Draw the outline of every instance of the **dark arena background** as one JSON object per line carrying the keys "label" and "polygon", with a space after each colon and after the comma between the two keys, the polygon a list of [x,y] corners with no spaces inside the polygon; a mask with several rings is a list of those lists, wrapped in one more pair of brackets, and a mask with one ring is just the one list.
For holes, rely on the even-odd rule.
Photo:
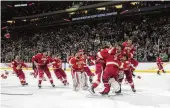
{"label": "dark arena background", "polygon": [[89,108],[93,107],[100,108],[170,108],[170,1],[159,0],[161,1],[1,1],[1,52],[0,81],[1,89],[0,104],[2,108]]}

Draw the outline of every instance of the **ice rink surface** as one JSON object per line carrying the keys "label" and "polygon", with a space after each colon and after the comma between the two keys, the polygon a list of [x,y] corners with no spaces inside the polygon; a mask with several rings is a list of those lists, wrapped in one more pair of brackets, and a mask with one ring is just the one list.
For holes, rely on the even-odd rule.
{"label": "ice rink surface", "polygon": [[[79,90],[81,91],[76,92],[72,90],[72,83],[71,76],[70,72],[67,72],[68,79],[70,83],[70,85],[66,87],[62,85],[62,83],[53,75],[54,82],[56,86],[55,88],[52,88],[48,80],[42,83],[42,89],[38,89],[37,85],[38,81],[28,74],[32,71],[25,71],[26,75],[26,79],[29,84],[28,86],[24,87],[21,86],[18,79],[15,75],[9,75],[7,79],[1,79],[1,104],[1,108],[170,108],[170,74],[163,74],[160,76],[154,73],[135,73],[143,78],[141,79],[136,79],[135,77],[134,81],[136,88],[137,92],[135,93],[132,92],[129,85],[125,84],[123,84],[122,89],[122,93],[123,95],[108,97],[102,97],[98,96],[94,97],[87,91]],[[2,94],[2,93],[17,94],[32,94],[30,95],[10,95]],[[102,90],[102,86],[98,87],[96,91],[100,91]]]}

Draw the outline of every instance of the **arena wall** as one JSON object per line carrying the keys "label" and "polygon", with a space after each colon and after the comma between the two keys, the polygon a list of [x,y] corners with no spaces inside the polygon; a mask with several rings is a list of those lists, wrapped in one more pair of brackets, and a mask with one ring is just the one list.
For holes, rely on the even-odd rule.
{"label": "arena wall", "polygon": [[[156,72],[158,70],[157,65],[155,62],[149,63],[142,63],[144,62],[140,63],[139,64],[135,71],[138,72]],[[12,68],[11,68],[9,63],[0,63],[0,70],[12,70]],[[170,62],[167,62],[163,64],[165,71],[170,73]],[[67,63],[62,65],[63,69],[67,69],[65,70],[70,71],[69,65]],[[32,64],[30,63],[26,63],[28,66],[29,67],[28,70],[32,70]],[[95,66],[89,66],[92,71],[94,72],[95,70]],[[50,67],[50,70],[52,70],[52,67]],[[26,68],[22,69],[25,70],[25,69]]]}

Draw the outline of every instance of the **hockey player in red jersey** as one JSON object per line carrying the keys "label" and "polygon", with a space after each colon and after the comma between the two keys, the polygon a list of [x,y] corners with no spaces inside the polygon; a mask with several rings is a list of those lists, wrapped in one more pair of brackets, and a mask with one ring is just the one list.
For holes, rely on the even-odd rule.
{"label": "hockey player in red jersey", "polygon": [[92,54],[91,51],[87,57],[87,59],[89,66],[91,66],[95,65],[95,58]]}
{"label": "hockey player in red jersey", "polygon": [[88,62],[87,64],[88,58],[86,54],[85,53],[82,57],[83,60],[84,58],[84,70],[87,74],[89,76],[89,80],[91,84],[93,81],[94,72],[93,74],[92,72],[88,66]]}
{"label": "hockey player in red jersey", "polygon": [[64,85],[68,85],[69,83],[67,81],[67,76],[65,72],[62,68],[62,61],[60,56],[58,56],[58,57],[54,55],[53,58],[53,62],[50,64],[53,64],[53,69],[56,76]]}
{"label": "hockey player in red jersey", "polygon": [[101,75],[105,67],[105,60],[102,58],[101,57],[100,52],[107,52],[110,50],[106,47],[100,50],[99,51],[96,56],[95,67],[95,73],[97,76],[97,80],[92,84],[92,88],[94,88],[98,87],[99,83],[100,85],[101,79]]}
{"label": "hockey player in red jersey", "polygon": [[[34,76],[34,78],[37,78],[38,74],[38,70],[36,66],[33,61],[35,58],[35,56],[33,56],[32,59],[32,68],[34,72],[30,74]],[[43,78],[43,81],[46,81],[45,75]]]}
{"label": "hockey player in red jersey", "polygon": [[133,44],[131,39],[126,40],[128,41],[122,43],[123,48],[123,52],[127,54],[131,64],[130,68],[131,68],[132,74],[135,78],[135,74],[133,73],[136,68],[138,65],[138,61],[134,59],[134,54],[136,50]]}
{"label": "hockey player in red jersey", "polygon": [[74,57],[74,53],[70,53],[72,54],[69,56],[68,55],[67,61],[69,64],[70,59]]}
{"label": "hockey player in red jersey", "polygon": [[28,66],[21,60],[19,56],[16,56],[14,61],[12,61],[12,66],[13,70],[18,77],[20,81],[21,84],[24,85],[28,85],[28,84],[25,79],[25,75],[22,69],[22,67],[24,67],[28,68]]}
{"label": "hockey player in red jersey", "polygon": [[85,89],[89,88],[88,87],[87,81],[87,77],[84,71],[84,58],[83,60],[79,54],[76,54],[75,57],[71,58],[70,62],[69,62],[71,66],[72,70],[73,85],[74,90],[76,91],[80,89],[80,88]]}
{"label": "hockey player in red jersey", "polygon": [[158,56],[156,60],[158,68],[157,74],[160,75],[160,73],[161,69],[163,73],[167,73],[164,71],[163,64],[162,60],[160,56]]}
{"label": "hockey player in red jersey", "polygon": [[38,74],[37,68],[36,67],[33,61],[35,58],[35,56],[33,56],[32,59],[32,66],[34,73],[33,71],[34,78],[36,78]]}
{"label": "hockey player in red jersey", "polygon": [[78,53],[78,55],[82,58],[80,59],[84,60],[84,70],[87,74],[89,76],[89,80],[91,84],[92,82],[92,80],[94,75],[91,71],[87,64],[87,55],[83,53],[85,52],[83,50],[79,50]]}
{"label": "hockey player in red jersey", "polygon": [[[121,55],[121,57],[119,58],[121,62],[121,67],[120,65],[119,73],[118,82],[120,83],[120,87],[123,79],[124,79],[124,74],[126,77],[126,79],[131,87],[132,91],[135,92],[136,92],[133,80],[132,76],[132,72],[130,66],[131,64],[129,60],[127,55]],[[121,88],[120,91],[116,92],[117,93],[121,93]]]}
{"label": "hockey player in red jersey", "polygon": [[44,74],[45,73],[49,79],[52,86],[55,87],[54,83],[53,85],[53,80],[51,76],[51,74],[49,70],[47,65],[51,62],[52,62],[52,58],[51,57],[47,55],[47,51],[45,50],[43,50],[42,53],[38,53],[37,56],[36,54],[34,59],[33,57],[33,61],[37,68],[39,76],[38,87],[41,88],[42,78],[43,80]]}
{"label": "hockey player in red jersey", "polygon": [[[110,91],[110,86],[112,82],[109,81],[117,81],[118,72],[120,64],[119,60],[118,59],[119,54],[121,54],[121,45],[116,45],[118,46],[114,47],[108,51],[109,50],[104,50],[100,52],[98,52],[98,56],[106,61],[106,66],[104,70],[103,77],[102,77],[105,89],[104,87],[104,90],[100,93],[103,95],[107,95]],[[93,95],[95,92],[93,86],[92,86],[90,90],[90,91]]]}
{"label": "hockey player in red jersey", "polygon": [[71,73],[72,75],[73,71],[70,60],[75,57],[73,56],[76,54],[72,53],[71,54],[67,59],[67,63],[68,61],[69,66],[71,69]]}

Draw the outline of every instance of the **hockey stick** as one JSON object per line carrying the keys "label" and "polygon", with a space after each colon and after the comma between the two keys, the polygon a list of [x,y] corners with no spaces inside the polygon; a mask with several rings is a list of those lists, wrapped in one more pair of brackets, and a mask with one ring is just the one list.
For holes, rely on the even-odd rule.
{"label": "hockey stick", "polygon": [[2,95],[33,95],[33,93],[29,93],[27,94],[26,93],[24,94],[25,93],[21,94],[17,93],[19,94],[15,93],[17,94],[11,93],[1,93]]}

